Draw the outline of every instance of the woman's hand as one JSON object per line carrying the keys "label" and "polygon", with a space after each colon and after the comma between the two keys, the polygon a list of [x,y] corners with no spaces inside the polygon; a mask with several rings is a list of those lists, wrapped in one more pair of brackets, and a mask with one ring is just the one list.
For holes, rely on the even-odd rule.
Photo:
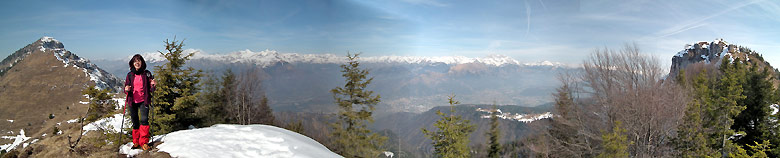
{"label": "woman's hand", "polygon": [[150,83],[153,88],[156,84],[155,80],[153,78]]}
{"label": "woman's hand", "polygon": [[131,87],[129,86],[125,86],[125,91],[128,92],[129,92]]}

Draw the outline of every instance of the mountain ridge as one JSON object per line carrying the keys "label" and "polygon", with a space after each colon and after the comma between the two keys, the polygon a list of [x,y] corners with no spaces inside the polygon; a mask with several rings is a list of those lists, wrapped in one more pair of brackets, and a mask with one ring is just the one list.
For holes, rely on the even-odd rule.
{"label": "mountain ridge", "polygon": [[[79,117],[88,109],[88,101],[82,93],[83,89],[91,85],[96,85],[97,87],[117,91],[121,84],[118,78],[101,69],[87,59],[80,57],[65,49],[64,44],[51,37],[42,37],[13,53],[4,59],[0,68],[4,72],[0,77],[0,120],[11,120],[9,121],[0,121],[0,134],[4,135],[23,129],[27,135],[38,136],[44,133],[50,133],[52,127],[60,126],[56,122]],[[10,143],[7,139],[0,139],[0,145]]]}
{"label": "mountain ridge", "polygon": [[[220,61],[224,61],[234,63],[250,63],[266,67],[278,63],[304,63],[327,64],[340,64],[347,62],[346,57],[328,53],[326,54],[309,54],[287,53],[281,53],[275,50],[252,51],[247,49],[226,54],[208,54],[196,49],[185,49],[185,54],[190,53],[194,54],[191,59],[200,59]],[[578,67],[575,65],[568,65],[560,62],[544,61],[525,63],[520,62],[506,55],[492,54],[484,57],[473,58],[462,56],[372,56],[360,57],[358,61],[369,63],[411,64],[445,64],[452,65],[461,64],[480,63],[490,66],[499,67],[509,65],[532,66],[569,67]],[[141,53],[148,62],[160,62],[166,60],[159,52]],[[128,56],[121,59],[112,59],[117,60],[129,59],[133,56]]]}

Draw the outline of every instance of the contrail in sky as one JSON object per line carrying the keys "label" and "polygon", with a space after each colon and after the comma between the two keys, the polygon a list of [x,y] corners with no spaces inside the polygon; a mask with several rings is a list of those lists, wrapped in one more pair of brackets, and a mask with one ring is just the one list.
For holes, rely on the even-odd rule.
{"label": "contrail in sky", "polygon": [[530,32],[531,18],[531,12],[530,7],[527,1],[528,0],[523,1],[525,2],[526,11],[527,15],[527,24],[526,35],[527,37]]}

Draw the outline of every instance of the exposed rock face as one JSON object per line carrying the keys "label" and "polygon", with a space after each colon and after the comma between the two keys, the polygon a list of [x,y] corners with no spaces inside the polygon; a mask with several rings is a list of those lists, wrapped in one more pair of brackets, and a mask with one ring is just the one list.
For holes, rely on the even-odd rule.
{"label": "exposed rock face", "polygon": [[702,70],[707,70],[708,72],[714,72],[719,71],[719,67],[724,59],[729,61],[727,62],[734,62],[736,61],[744,63],[750,66],[758,66],[758,70],[769,69],[771,76],[779,77],[780,72],[769,64],[759,53],[748,48],[733,44],[729,44],[721,39],[717,39],[711,42],[698,42],[690,44],[686,44],[685,48],[672,57],[672,63],[670,73],[667,78],[674,78],[681,70],[685,70],[686,74],[689,76],[695,75]]}
{"label": "exposed rock face", "polygon": [[721,39],[717,39],[717,40],[710,42],[703,41],[690,44],[686,44],[685,48],[672,57],[672,63],[669,76],[672,77],[676,76],[680,70],[688,66],[688,65],[701,62],[710,63],[716,66],[720,64],[720,60],[725,56],[730,56],[737,51],[737,45],[729,44]]}

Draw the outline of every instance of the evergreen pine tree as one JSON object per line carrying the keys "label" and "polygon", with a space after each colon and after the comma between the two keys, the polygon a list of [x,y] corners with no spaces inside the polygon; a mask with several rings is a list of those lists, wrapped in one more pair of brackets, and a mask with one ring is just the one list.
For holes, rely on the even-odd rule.
{"label": "evergreen pine tree", "polygon": [[304,128],[302,122],[302,120],[298,120],[294,122],[289,122],[285,127],[285,129],[298,133],[303,135],[304,133]]}
{"label": "evergreen pine tree", "polygon": [[687,86],[687,82],[688,82],[686,77],[685,74],[685,70],[683,69],[681,70],[680,70],[675,78],[675,81],[680,85],[683,87],[686,87]]}
{"label": "evergreen pine tree", "polygon": [[[706,70],[695,77],[692,85],[694,92],[693,100],[689,102],[683,119],[683,123],[678,127],[678,134],[676,139],[674,139],[675,147],[680,153],[679,157],[693,158],[696,157],[715,157],[718,155],[710,148],[709,148],[705,132],[705,128],[702,123],[704,119],[701,115],[703,111],[703,107],[710,105],[710,88],[707,86],[709,82],[706,75]],[[677,82],[681,84],[685,82]]]}
{"label": "evergreen pine tree", "polygon": [[591,142],[590,138],[584,137],[578,131],[583,130],[582,123],[577,114],[577,108],[572,94],[573,92],[571,88],[568,84],[563,84],[561,87],[557,88],[555,93],[553,95],[555,101],[554,110],[556,117],[553,118],[550,123],[550,128],[546,131],[550,140],[549,142],[539,141],[541,143],[549,143],[548,154],[540,157],[594,157],[593,153],[589,152],[596,146],[587,142]]}
{"label": "evergreen pine tree", "polygon": [[[773,135],[767,139],[771,142],[769,155],[773,157],[780,157],[780,120],[780,111],[779,111],[770,116],[770,120],[774,123],[770,126],[770,133]],[[780,88],[779,88],[774,92],[775,96],[780,96]],[[780,110],[780,107],[780,106],[777,106],[778,102],[777,100],[774,105],[776,109]]]}
{"label": "evergreen pine tree", "polygon": [[[82,94],[89,96],[89,111],[87,112],[86,121],[90,122],[95,121],[100,118],[109,113],[116,105],[116,101],[112,100],[112,96],[109,94],[110,90],[108,89],[98,89],[94,86],[90,86],[83,90],[82,89]],[[50,118],[53,118],[53,115],[50,114]]]}
{"label": "evergreen pine tree", "polygon": [[500,149],[501,149],[499,140],[500,132],[498,126],[499,126],[498,117],[498,109],[494,104],[493,109],[494,109],[490,114],[491,124],[490,129],[486,134],[488,137],[488,142],[487,142],[489,146],[488,151],[488,157],[491,158],[497,158],[501,156],[500,153]]}
{"label": "evergreen pine tree", "polygon": [[166,134],[178,130],[185,129],[191,125],[199,126],[200,118],[193,114],[197,105],[198,87],[196,86],[200,81],[201,71],[190,67],[185,68],[185,63],[194,53],[184,54],[182,47],[184,46],[183,41],[176,41],[175,37],[174,41],[164,40],[166,52],[159,51],[168,61],[164,64],[159,66],[155,66],[156,91],[153,92],[153,108],[150,112],[150,124],[156,130],[152,130],[154,135]]}
{"label": "evergreen pine tree", "polygon": [[611,133],[606,133],[602,135],[603,143],[603,149],[605,150],[596,157],[601,158],[624,158],[629,156],[628,147],[631,143],[628,139],[625,133],[626,129],[621,128],[622,124],[620,121],[616,121],[613,129]]}
{"label": "evergreen pine tree", "polygon": [[229,79],[225,80],[226,77],[234,74],[228,69],[222,76],[218,77],[213,75],[208,78],[204,81],[202,91],[198,102],[199,106],[195,110],[197,115],[202,119],[202,126],[210,126],[215,124],[234,123],[230,121],[230,116],[227,111],[229,103],[229,97],[230,93],[225,93],[222,91],[228,87],[222,86],[226,83],[235,82]]}
{"label": "evergreen pine tree", "polygon": [[470,157],[469,136],[475,129],[474,125],[468,120],[462,119],[461,116],[455,115],[454,106],[460,102],[454,100],[454,96],[450,96],[448,99],[451,109],[449,115],[437,110],[436,114],[440,116],[441,119],[436,121],[434,125],[439,131],[430,131],[424,128],[421,129],[425,136],[430,138],[435,149],[435,153],[437,157],[448,158],[465,158]]}
{"label": "evergreen pine tree", "polygon": [[227,69],[223,74],[221,78],[220,88],[219,92],[225,97],[221,99],[222,105],[225,110],[226,115],[225,119],[227,119],[227,123],[234,124],[238,124],[238,119],[235,114],[231,113],[229,109],[232,109],[234,105],[237,102],[235,97],[237,93],[238,89],[238,82],[236,74],[231,70]]}
{"label": "evergreen pine tree", "polygon": [[728,138],[737,133],[729,127],[734,123],[733,117],[737,116],[741,111],[745,109],[745,105],[740,105],[738,101],[745,98],[742,87],[740,84],[740,76],[744,76],[743,66],[742,62],[737,59],[735,61],[723,60],[720,70],[723,73],[715,87],[713,93],[713,104],[711,104],[707,107],[708,121],[704,124],[711,128],[712,132],[710,133],[711,147],[715,149],[718,149],[723,157],[727,156],[729,151],[737,149],[734,145]]}
{"label": "evergreen pine tree", "polygon": [[374,78],[366,78],[369,73],[368,69],[361,69],[358,61],[357,61],[359,53],[354,55],[347,53],[348,63],[340,66],[342,74],[346,81],[345,86],[335,88],[330,91],[339,107],[338,122],[331,124],[333,130],[332,134],[334,141],[334,152],[346,157],[374,157],[380,154],[382,145],[387,138],[371,132],[366,125],[374,121],[372,115],[375,108],[374,106],[380,102],[380,95],[373,95],[373,91],[366,90],[366,88]]}
{"label": "evergreen pine tree", "polygon": [[771,157],[766,153],[770,152],[770,150],[769,146],[771,145],[769,141],[765,140],[760,144],[758,142],[754,142],[755,145],[753,145],[747,144],[748,149],[750,149],[750,153],[746,150],[740,146],[739,145],[735,152],[731,153],[729,153],[729,157],[736,158],[766,158]]}
{"label": "evergreen pine tree", "polygon": [[251,122],[256,123],[268,125],[274,125],[275,123],[275,118],[273,115],[272,109],[270,107],[268,102],[268,98],[264,95],[262,95],[262,98],[257,108],[257,112],[254,114],[257,119],[255,119]]}
{"label": "evergreen pine tree", "polygon": [[744,148],[749,147],[747,146],[763,140],[769,140],[778,135],[771,133],[771,127],[775,124],[770,121],[771,110],[769,105],[776,103],[778,97],[774,95],[775,90],[767,68],[759,72],[758,65],[752,65],[743,77],[745,81],[742,86],[744,90],[743,95],[747,97],[740,100],[740,105],[745,105],[746,108],[738,115],[734,119],[734,123],[731,128],[738,131],[744,131],[745,135],[737,140],[736,142]]}

